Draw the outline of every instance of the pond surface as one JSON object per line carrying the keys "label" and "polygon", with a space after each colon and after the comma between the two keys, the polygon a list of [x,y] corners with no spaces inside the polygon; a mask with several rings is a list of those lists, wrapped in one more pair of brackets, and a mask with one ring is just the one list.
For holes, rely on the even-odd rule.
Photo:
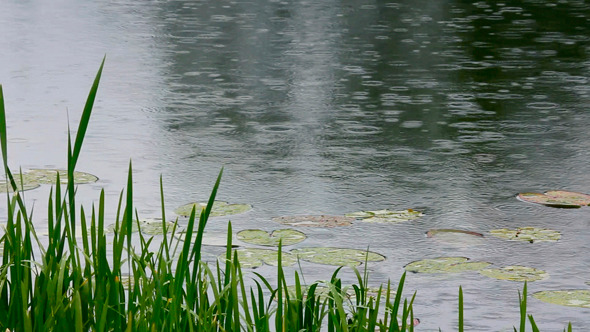
{"label": "pond surface", "polygon": [[[120,191],[124,188],[129,157],[133,160],[137,209],[144,218],[159,216],[159,175],[163,177],[168,211],[191,201],[206,199],[221,167],[225,169],[218,198],[228,202],[253,204],[254,210],[231,218],[234,229],[283,229],[271,217],[308,214],[342,214],[362,210],[415,208],[426,214],[419,219],[392,225],[357,223],[350,227],[303,229],[309,238],[291,248],[315,245],[369,249],[388,257],[385,262],[369,263],[373,284],[399,279],[405,265],[416,260],[446,256],[463,256],[492,263],[495,268],[518,264],[545,270],[551,278],[529,283],[529,291],[589,288],[590,272],[590,209],[557,209],[516,201],[515,193],[558,189],[590,193],[590,112],[590,5],[581,0],[469,1],[213,1],[14,1],[4,1],[0,17],[0,74],[8,115],[9,157],[14,168],[65,168],[68,113],[74,129],[103,54],[108,55],[99,94],[78,169],[99,176],[99,182],[78,188],[84,205],[94,202],[103,187],[113,214]],[[408,274],[406,288],[417,291],[415,313],[423,321],[418,330],[456,330],[458,285],[463,285],[467,326],[468,331],[500,331],[518,323],[518,293],[523,283],[491,279],[472,271],[453,274]],[[562,307],[530,298],[529,308],[542,330],[561,330],[569,320],[577,331],[590,326],[590,309]],[[530,226],[560,230],[561,241],[534,243],[504,240],[488,236],[491,229]],[[485,241],[475,245],[440,242],[424,234],[431,228],[450,228],[483,233]],[[35,205],[40,229],[49,188],[45,186],[25,193]],[[306,262],[303,266],[307,281],[329,278],[334,268]],[[229,218],[214,218],[208,228],[223,230]],[[342,277],[354,282],[352,273],[343,270]],[[275,269],[263,266],[259,271],[270,275]]]}

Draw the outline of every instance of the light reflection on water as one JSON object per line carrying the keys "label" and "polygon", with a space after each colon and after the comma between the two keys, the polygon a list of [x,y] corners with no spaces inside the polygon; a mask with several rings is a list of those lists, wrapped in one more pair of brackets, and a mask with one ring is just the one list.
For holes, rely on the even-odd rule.
{"label": "light reflection on water", "polygon": [[[253,212],[231,218],[235,228],[279,228],[270,217],[297,214],[339,214],[366,209],[422,209],[427,215],[416,221],[392,226],[364,225],[327,230],[309,229],[310,239],[299,246],[318,244],[371,248],[388,256],[387,262],[370,266],[375,283],[399,278],[407,262],[439,256],[464,256],[501,266],[520,264],[543,268],[553,276],[548,280],[529,284],[530,290],[583,288],[588,274],[587,210],[555,210],[515,201],[516,192],[562,189],[589,192],[587,129],[590,122],[586,110],[590,96],[588,79],[589,7],[583,1],[427,2],[419,4],[409,1],[345,4],[333,2],[241,2],[175,1],[140,3],[121,1],[108,3],[9,3],[0,15],[5,37],[0,42],[0,81],[4,88],[8,113],[11,161],[26,168],[64,167],[67,109],[74,124],[103,53],[108,55],[96,109],[78,169],[100,176],[98,184],[79,188],[83,203],[92,203],[105,186],[112,211],[125,180],[129,157],[134,161],[137,207],[148,218],[159,213],[158,176],[163,175],[168,208],[206,198],[219,169],[225,167],[220,199],[254,204]],[[409,275],[407,288],[419,290],[416,309],[424,329],[454,329],[457,286],[464,286],[469,331],[500,330],[515,323],[519,284],[489,279],[473,272],[450,276]],[[491,229],[520,226],[550,227],[562,231],[562,242],[530,244],[489,239],[481,246],[454,246],[424,237],[429,228],[457,228],[485,233]],[[578,327],[590,326],[586,309],[557,307],[532,300],[528,303],[543,329],[561,329],[569,319]],[[307,264],[308,278],[326,279],[331,270]],[[46,201],[47,188],[26,193],[39,209]],[[225,217],[211,222],[211,229],[225,228]]]}

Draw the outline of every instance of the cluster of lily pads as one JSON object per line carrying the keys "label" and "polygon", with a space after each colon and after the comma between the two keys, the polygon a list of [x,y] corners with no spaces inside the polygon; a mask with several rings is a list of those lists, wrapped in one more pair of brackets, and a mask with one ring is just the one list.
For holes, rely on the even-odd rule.
{"label": "cluster of lily pads", "polygon": [[[418,218],[423,215],[420,211],[408,210],[395,211],[385,210],[356,212],[342,216],[322,215],[307,215],[276,217],[272,220],[283,225],[295,227],[301,226],[306,227],[334,227],[351,225],[354,221],[367,222],[395,223]],[[296,264],[299,260],[322,264],[340,266],[357,266],[365,262],[385,261],[385,256],[375,252],[346,248],[324,247],[306,247],[287,251],[283,250],[281,260],[283,266],[290,266]],[[237,240],[246,243],[266,247],[290,246],[304,241],[307,237],[303,232],[291,228],[268,231],[256,229],[242,230],[236,234]],[[273,266],[278,266],[278,250],[263,248],[240,248],[236,249],[242,268],[256,268],[265,264]],[[223,202],[216,202],[212,209],[212,215],[220,216],[246,212],[252,207],[245,204],[230,204]],[[202,207],[202,203],[190,203],[177,210],[177,214],[186,216],[193,206]],[[207,233],[205,233],[204,244],[208,245]]]}
{"label": "cluster of lily pads", "polygon": [[[527,202],[544,205],[549,207],[560,208],[580,208],[590,206],[590,195],[582,193],[558,190],[552,190],[541,193],[519,193],[516,197],[520,200]],[[590,308],[590,289],[570,289],[568,290],[556,290],[540,291],[533,294],[534,297],[544,302],[566,306],[577,307]],[[585,283],[590,286],[590,281]]]}
{"label": "cluster of lily pads", "polygon": [[[414,261],[405,266],[406,271],[416,273],[457,273],[476,270],[481,275],[502,280],[533,282],[549,278],[549,273],[536,268],[523,266],[508,266],[497,268],[490,267],[491,263],[483,261],[472,261],[466,257],[439,257]],[[395,211],[385,209],[381,210],[351,212],[344,215],[301,215],[274,217],[273,221],[289,227],[334,227],[349,226],[356,222],[389,224],[413,220],[423,216],[422,212],[411,209]],[[306,247],[289,250],[282,250],[282,266],[291,266],[300,261],[339,266],[357,266],[365,262],[377,262],[386,260],[384,255],[370,251],[346,248],[324,247]],[[248,229],[237,232],[233,237],[241,242],[263,247],[291,246],[302,242],[307,238],[306,234],[296,229],[288,228],[269,231],[257,229]],[[519,200],[555,207],[569,208],[587,206],[590,202],[590,195],[561,191],[549,191],[543,194],[533,193],[522,193],[517,196]],[[518,227],[514,229],[490,229],[489,235],[502,239],[513,241],[521,241],[530,243],[559,241],[562,237],[559,231],[544,228],[530,227]],[[242,247],[233,242],[243,268],[256,268],[265,265],[278,266],[278,250],[268,248]],[[543,291],[533,295],[542,301],[571,306],[590,307],[590,290],[568,290],[564,291]],[[430,238],[449,243],[460,243],[476,244],[485,238],[484,234],[472,231],[453,229],[431,229],[425,235]],[[210,216],[225,216],[243,213],[253,209],[250,204],[232,204],[221,201],[215,201]],[[160,220],[147,220],[139,223],[139,229],[144,233],[154,235],[163,233],[163,225],[169,230],[175,225],[172,221],[164,223]],[[203,244],[213,246],[226,246],[226,234],[205,233]],[[184,205],[175,210],[176,215],[188,217],[193,207],[200,213],[207,203],[193,202]],[[185,241],[183,229],[175,237]]]}
{"label": "cluster of lily pads", "polygon": [[[439,257],[415,261],[406,265],[404,270],[415,273],[457,273],[469,271],[478,271],[481,275],[502,280],[521,281],[532,282],[547,279],[550,275],[543,270],[524,266],[509,266],[498,268],[490,268],[491,263],[482,261],[471,261],[466,257]],[[395,211],[385,209],[379,210],[354,212],[343,215],[302,215],[275,217],[273,221],[289,227],[332,227],[349,226],[356,222],[389,224],[413,220],[423,216],[422,212],[411,209]],[[340,266],[357,266],[365,262],[385,261],[385,256],[371,251],[346,248],[324,247],[305,247],[282,252],[282,266],[292,266],[300,260],[321,264]],[[257,229],[241,230],[234,237],[241,242],[264,247],[287,247],[304,241],[307,237],[303,232],[291,228],[268,231]],[[517,195],[518,200],[560,208],[578,208],[590,205],[590,195],[564,191],[548,191],[544,193],[521,193]],[[560,231],[534,227],[518,227],[514,229],[495,229],[488,231],[491,236],[507,240],[533,243],[559,241],[561,237]],[[563,305],[590,308],[590,290],[576,290],[546,291],[538,292],[532,295],[542,301]],[[274,249],[241,247],[233,243],[243,268],[256,268],[265,264],[273,266],[278,265],[278,251]],[[485,237],[482,233],[456,229],[430,229],[425,235],[430,238],[449,243],[477,244]],[[33,189],[42,184],[55,184],[57,172],[64,182],[67,176],[66,170],[50,169],[33,169],[22,173],[20,186],[24,190]],[[152,235],[164,234],[164,226],[169,233],[175,226],[175,222],[150,219],[134,223],[132,231]],[[253,207],[248,204],[232,204],[222,201],[215,201],[210,216],[227,216],[248,212]],[[188,217],[193,206],[199,214],[207,204],[203,202],[192,202],[179,207],[174,211],[178,216]],[[212,246],[226,246],[226,234],[206,233],[202,244]],[[96,176],[87,173],[75,172],[76,183],[90,183],[99,180]],[[180,240],[185,240],[184,231],[180,230],[175,236]],[[109,225],[106,232],[114,232],[114,225]],[[5,190],[7,186],[0,183],[0,191]]]}
{"label": "cluster of lily pads", "polygon": [[[492,263],[484,262],[473,262],[465,257],[439,257],[432,259],[426,259],[413,262],[405,266],[406,271],[418,273],[455,273],[469,271],[478,271],[482,275],[502,280],[521,281],[537,281],[549,278],[549,274],[542,270],[530,267],[518,266],[510,266],[499,268],[487,268]],[[521,193],[516,196],[519,200],[555,208],[579,208],[590,205],[590,195],[574,192],[553,190],[542,193]],[[561,239],[561,235],[559,231],[549,229],[532,227],[519,227],[515,229],[495,229],[489,231],[490,235],[507,240],[522,241],[533,243],[538,242],[555,242]],[[572,290],[542,291],[532,294],[536,298],[545,302],[561,305],[590,308],[590,290],[582,289]],[[445,241],[452,241],[464,237],[481,239],[485,236],[480,233],[470,231],[447,229],[434,229],[427,232],[427,238],[439,238]]]}
{"label": "cluster of lily pads", "polygon": [[[15,179],[17,186],[21,190],[30,190],[38,188],[43,184],[56,184],[58,175],[59,173],[60,183],[63,184],[67,183],[67,170],[59,169],[30,169],[16,176]],[[74,174],[74,180],[76,184],[84,184],[96,182],[99,178],[94,175],[88,173],[75,171]],[[12,189],[9,183],[5,180],[0,180],[0,192],[12,192]]]}

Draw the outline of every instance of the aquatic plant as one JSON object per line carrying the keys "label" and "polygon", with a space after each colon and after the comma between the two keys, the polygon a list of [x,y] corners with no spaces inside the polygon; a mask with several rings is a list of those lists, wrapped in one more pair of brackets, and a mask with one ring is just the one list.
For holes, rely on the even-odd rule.
{"label": "aquatic plant", "polygon": [[299,243],[306,239],[306,235],[302,232],[291,229],[283,229],[275,230],[270,233],[262,230],[253,229],[251,230],[244,230],[237,233],[237,237],[239,240],[247,243],[265,246],[278,246],[281,244],[287,246]]}
{"label": "aquatic plant", "polygon": [[544,280],[549,278],[549,274],[542,270],[530,267],[520,266],[507,266],[500,268],[495,268],[483,269],[478,272],[481,274],[493,278],[497,279],[515,281],[535,281]]}
{"label": "aquatic plant", "polygon": [[557,208],[578,208],[590,205],[590,195],[581,193],[557,190],[554,190],[543,193],[519,193],[516,197],[520,200],[527,202],[534,203]]}
{"label": "aquatic plant", "polygon": [[417,273],[456,273],[470,271],[477,271],[486,267],[492,263],[485,262],[470,261],[469,258],[463,257],[439,257],[437,258],[420,260],[409,263],[404,267],[406,271]]}
{"label": "aquatic plant", "polygon": [[[232,215],[244,213],[252,209],[252,206],[248,204],[231,204],[227,202],[221,201],[214,201],[212,211],[210,215],[213,217],[222,216]],[[185,217],[189,217],[191,213],[193,208],[196,208],[197,215],[207,207],[207,203],[203,202],[192,202],[179,207],[174,211],[177,215]]]}
{"label": "aquatic plant", "polygon": [[326,215],[299,215],[295,216],[284,216],[272,218],[273,221],[286,225],[291,226],[316,227],[332,227],[347,226],[351,225],[355,218],[351,217],[340,216]]}
{"label": "aquatic plant", "polygon": [[523,241],[532,243],[537,242],[554,242],[558,241],[561,237],[561,233],[558,231],[543,228],[527,227],[520,227],[513,230],[511,229],[498,229],[490,230],[490,234],[496,237],[511,240]]}
{"label": "aquatic plant", "polygon": [[416,219],[424,215],[422,212],[410,209],[395,211],[385,209],[383,210],[365,211],[361,211],[345,214],[345,216],[354,218],[360,220],[364,222],[385,223],[396,223]]}

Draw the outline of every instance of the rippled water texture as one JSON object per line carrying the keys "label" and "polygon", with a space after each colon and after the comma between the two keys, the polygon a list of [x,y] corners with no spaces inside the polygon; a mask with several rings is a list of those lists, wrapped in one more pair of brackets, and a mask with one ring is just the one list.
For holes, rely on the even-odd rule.
{"label": "rippled water texture", "polygon": [[[590,209],[559,210],[516,201],[515,193],[556,189],[590,192],[589,160],[590,42],[590,5],[576,0],[472,1],[222,1],[5,1],[0,12],[0,79],[6,99],[11,166],[27,168],[65,167],[67,113],[74,127],[103,54],[107,59],[96,107],[78,169],[99,176],[100,182],[77,189],[86,205],[98,198],[98,189],[105,187],[111,211],[124,184],[129,157],[134,161],[137,208],[145,218],[159,216],[158,176],[163,175],[168,209],[207,198],[218,170],[225,168],[219,199],[254,205],[253,211],[231,218],[235,229],[282,229],[270,218],[285,215],[318,214],[340,215],[361,210],[413,208],[425,212],[425,217],[393,225],[357,223],[350,227],[304,229],[309,238],[293,248],[315,245],[369,249],[387,256],[387,261],[369,264],[373,283],[398,280],[407,263],[426,258],[461,256],[492,263],[494,267],[524,265],[546,270],[552,277],[529,284],[529,291],[587,288],[590,277]],[[466,322],[468,331],[498,331],[518,323],[518,282],[491,279],[472,272],[447,275],[410,274],[406,288],[418,291],[415,309],[423,330],[455,330],[458,286],[465,291]],[[543,330],[561,330],[569,320],[581,331],[590,326],[589,309],[554,306],[531,298],[528,306]],[[487,236],[491,229],[529,226],[558,229],[563,235],[558,243],[511,242]],[[484,233],[486,240],[473,245],[442,242],[424,235],[430,228],[453,228]],[[305,262],[307,280],[328,278],[333,269]],[[40,212],[45,204],[49,187],[26,192]],[[223,230],[228,218],[217,218],[208,227]],[[352,281],[352,273],[344,271],[342,276]]]}

